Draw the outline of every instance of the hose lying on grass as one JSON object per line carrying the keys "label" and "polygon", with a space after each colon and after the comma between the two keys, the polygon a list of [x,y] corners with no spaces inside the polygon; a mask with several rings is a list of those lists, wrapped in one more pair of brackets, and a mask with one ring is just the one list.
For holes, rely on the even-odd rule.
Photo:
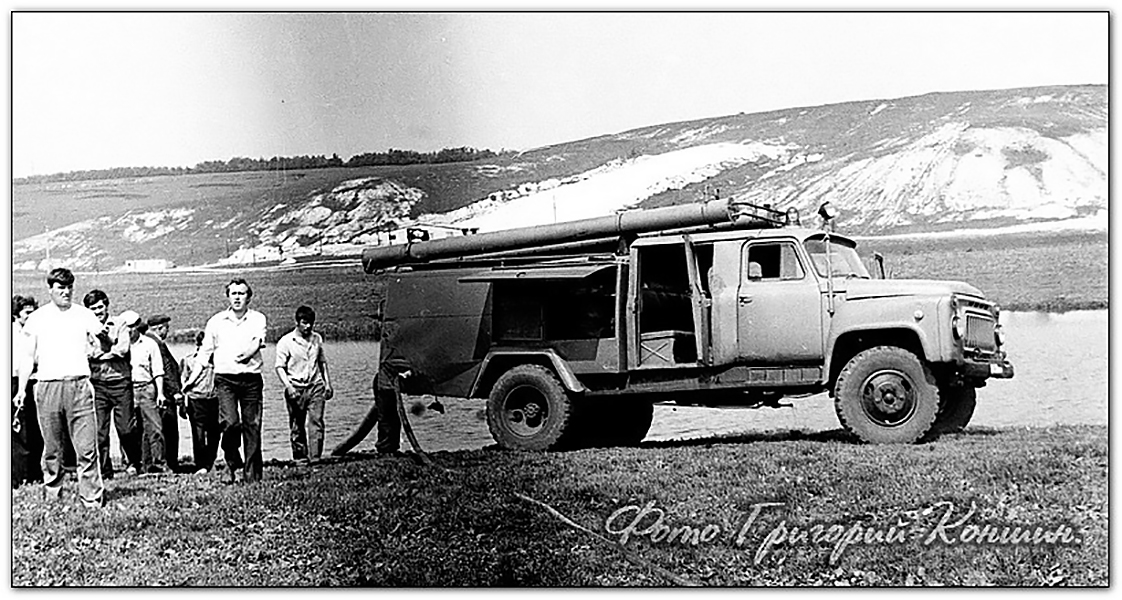
{"label": "hose lying on grass", "polygon": [[[538,506],[569,527],[586,534],[618,551],[629,561],[654,573],[675,585],[690,587],[695,587],[700,585],[654,564],[631,551],[621,544],[611,540],[569,518],[547,503],[515,491],[514,495],[521,500]],[[433,460],[422,448],[413,431],[406,412],[402,395],[397,393],[397,411],[411,448],[423,464],[445,472],[452,471]],[[332,454],[336,456],[343,455],[362,440],[370,431],[378,420],[377,404],[375,403],[359,426],[348,439],[334,448]]]}

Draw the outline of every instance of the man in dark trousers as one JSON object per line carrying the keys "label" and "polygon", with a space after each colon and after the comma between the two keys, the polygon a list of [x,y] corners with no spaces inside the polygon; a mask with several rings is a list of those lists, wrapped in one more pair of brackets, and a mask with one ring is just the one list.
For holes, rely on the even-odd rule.
{"label": "man in dark trousers", "polygon": [[110,301],[106,293],[98,288],[85,293],[83,305],[92,311],[109,330],[109,337],[105,340],[94,339],[89,352],[91,379],[95,395],[95,411],[97,418],[97,437],[102,479],[111,479],[114,473],[110,449],[111,426],[115,427],[125,461],[126,473],[136,474],[141,464],[141,452],[140,441],[134,434],[134,403],[130,357],[130,330],[128,326],[110,319]]}
{"label": "man in dark trousers", "polygon": [[398,411],[398,403],[401,392],[400,380],[410,376],[410,362],[391,346],[381,358],[379,370],[374,379],[375,402],[378,414],[377,430],[378,435],[375,447],[379,454],[391,456],[400,454],[401,421]]}
{"label": "man in dark trousers", "polygon": [[163,360],[164,374],[164,395],[161,413],[166,465],[174,472],[179,471],[179,433],[178,416],[186,417],[186,409],[183,395],[181,391],[181,376],[179,363],[171,353],[165,342],[170,329],[170,317],[163,314],[156,314],[147,319],[148,330],[147,335],[156,342]]}
{"label": "man in dark trousers", "polygon": [[[247,281],[236,277],[225,287],[229,308],[216,314],[208,320],[196,359],[202,365],[213,360],[215,392],[219,400],[219,420],[222,431],[222,447],[226,462],[226,471],[221,481],[228,484],[235,483],[237,469],[243,469],[242,482],[259,482],[262,478],[263,463],[261,447],[262,403],[262,355],[267,329],[267,319],[262,313],[249,308],[252,291]],[[185,382],[189,388],[204,374],[202,369]],[[238,447],[244,444],[245,458],[244,462]]]}

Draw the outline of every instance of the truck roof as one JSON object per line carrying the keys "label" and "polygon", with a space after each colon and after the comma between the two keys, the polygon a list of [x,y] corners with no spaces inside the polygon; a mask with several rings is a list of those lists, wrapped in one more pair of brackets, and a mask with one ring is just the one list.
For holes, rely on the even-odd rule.
{"label": "truck roof", "polygon": [[[679,232],[675,233],[659,232],[641,235],[632,244],[636,246],[659,245],[678,242],[684,234],[689,235],[694,242],[711,242],[728,240],[749,239],[794,239],[801,243],[808,239],[825,235],[823,230],[797,226],[795,227],[756,228],[740,228],[722,229],[713,231]],[[849,237],[831,232],[829,237],[843,240],[852,243],[856,243]]]}

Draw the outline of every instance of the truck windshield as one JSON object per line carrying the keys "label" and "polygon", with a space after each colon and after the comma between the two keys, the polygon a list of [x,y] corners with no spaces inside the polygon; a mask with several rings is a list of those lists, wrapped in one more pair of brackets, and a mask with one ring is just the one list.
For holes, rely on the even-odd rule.
{"label": "truck windshield", "polygon": [[[853,242],[845,239],[831,237],[829,243],[829,263],[833,277],[858,277],[867,279],[871,278],[863,263],[857,253]],[[818,274],[823,277],[827,276],[827,244],[824,236],[805,240],[804,245]]]}

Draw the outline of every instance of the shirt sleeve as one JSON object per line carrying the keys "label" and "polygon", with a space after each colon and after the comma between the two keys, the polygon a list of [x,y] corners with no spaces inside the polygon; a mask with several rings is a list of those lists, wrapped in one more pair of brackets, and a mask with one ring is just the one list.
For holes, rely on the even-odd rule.
{"label": "shirt sleeve", "polygon": [[197,356],[199,364],[206,364],[211,361],[216,345],[216,340],[214,334],[214,316],[207,323],[204,329],[204,337],[198,351]]}
{"label": "shirt sleeve", "polygon": [[276,352],[275,361],[275,368],[283,368],[287,369],[288,360],[290,352],[288,342],[288,337],[287,335],[278,340],[275,351]]}
{"label": "shirt sleeve", "polygon": [[151,361],[153,378],[165,375],[163,363],[163,358],[160,354],[159,350],[155,343],[150,340],[144,345],[147,346],[149,360]]}
{"label": "shirt sleeve", "polygon": [[259,317],[257,320],[257,335],[263,344],[265,340],[267,332],[267,322],[266,318],[264,314],[258,312]]}

